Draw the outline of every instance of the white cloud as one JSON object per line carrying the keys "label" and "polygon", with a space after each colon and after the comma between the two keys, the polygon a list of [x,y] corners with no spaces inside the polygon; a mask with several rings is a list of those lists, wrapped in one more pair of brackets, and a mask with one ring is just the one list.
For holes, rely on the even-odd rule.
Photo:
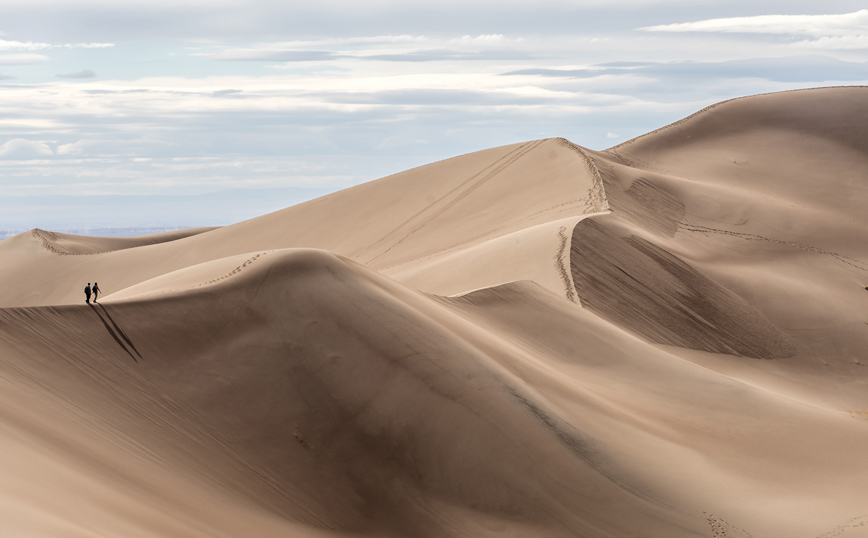
{"label": "white cloud", "polygon": [[83,139],[76,142],[59,145],[57,148],[57,155],[84,155],[88,149],[93,147],[96,145],[94,141]]}
{"label": "white cloud", "polygon": [[96,77],[96,73],[92,70],[88,69],[84,69],[80,71],[62,74],[57,74],[56,77],[63,78],[77,79],[92,78]]}
{"label": "white cloud", "polygon": [[38,54],[6,54],[4,55],[0,55],[0,65],[6,66],[29,65],[36,64],[49,60],[49,57]]}
{"label": "white cloud", "polygon": [[466,35],[456,39],[452,39],[448,42],[453,43],[472,44],[476,45],[481,44],[495,44],[503,42],[505,40],[505,36],[501,34],[484,34],[482,35],[474,36]]}
{"label": "white cloud", "polygon": [[20,41],[4,40],[0,39],[0,50],[4,51],[15,50],[40,50],[52,48],[52,45],[48,43],[42,43],[29,41],[25,42]]}
{"label": "white cloud", "polygon": [[114,43],[98,43],[85,43],[69,44],[65,44],[64,47],[69,48],[88,48],[86,49],[95,48],[107,48],[116,46]]}
{"label": "white cloud", "polygon": [[57,45],[49,43],[28,41],[6,40],[0,38],[0,51],[25,50],[35,51],[38,50],[46,50],[56,48],[103,48],[114,47],[115,43],[69,43],[61,45]]}
{"label": "white cloud", "polygon": [[[35,113],[28,113],[27,115],[15,117],[3,117],[0,121],[0,132],[43,131],[60,128],[65,124],[52,118],[37,118]],[[4,97],[11,105],[7,108],[0,108],[0,115],[6,115],[11,116],[15,108],[22,110],[26,108],[28,104],[17,96],[9,96],[7,91],[3,93],[7,93]],[[0,99],[0,104],[4,101]]]}
{"label": "white cloud", "polygon": [[[260,43],[250,47],[226,49],[216,53],[192,53],[191,56],[202,56],[213,60],[234,61],[283,61],[288,62],[336,60],[342,58],[364,58],[387,54],[414,53],[425,55],[429,49],[435,48],[441,53],[449,48],[485,48],[522,43],[524,38],[508,38],[501,34],[484,34],[475,36],[470,35],[454,38],[430,38],[423,36],[401,35],[388,35],[303,41]],[[416,45],[423,45],[427,48],[421,51]],[[358,54],[360,50],[365,51],[363,55]]]}
{"label": "white cloud", "polygon": [[827,36],[812,40],[806,40],[794,43],[790,46],[804,48],[828,50],[858,50],[863,49],[868,50],[868,35],[854,35],[852,36]]}
{"label": "white cloud", "polygon": [[240,50],[229,50],[216,54],[205,56],[209,59],[227,61],[280,61],[291,62],[314,61],[325,61],[333,59],[333,53],[326,51],[296,50],[269,50],[244,49]]}
{"label": "white cloud", "polygon": [[43,142],[26,140],[17,138],[9,140],[0,147],[0,158],[12,158],[23,159],[53,155],[53,152],[49,146]]}
{"label": "white cloud", "polygon": [[401,35],[388,35],[370,36],[350,37],[342,38],[338,37],[326,39],[312,40],[304,40],[272,43],[260,46],[260,48],[283,49],[293,49],[309,47],[348,46],[360,45],[383,44],[418,43],[428,41],[428,37],[403,34]]}
{"label": "white cloud", "polygon": [[815,36],[843,36],[868,34],[868,8],[851,13],[822,15],[768,15],[701,20],[692,22],[644,27],[638,29],[653,32],[712,32],[778,34]]}
{"label": "white cloud", "polygon": [[612,132],[608,132],[606,136],[609,139],[616,139],[620,138],[620,135],[617,134]]}

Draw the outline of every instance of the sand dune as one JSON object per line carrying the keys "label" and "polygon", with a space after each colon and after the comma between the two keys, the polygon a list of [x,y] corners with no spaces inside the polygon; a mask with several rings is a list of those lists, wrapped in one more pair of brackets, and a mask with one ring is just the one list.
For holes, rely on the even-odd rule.
{"label": "sand dune", "polygon": [[[428,263],[431,257],[475,246],[537,225],[605,209],[600,203],[601,178],[590,170],[585,156],[564,140],[551,139],[497,148],[428,165],[244,222],[173,241],[84,257],[58,257],[33,236],[25,233],[0,243],[0,254],[7,260],[2,275],[13,279],[0,283],[1,306],[68,304],[83,302],[83,285],[96,280],[107,295],[142,281],[193,265],[231,256],[280,248],[320,248],[341,254],[389,275],[390,270],[409,271],[415,263]],[[459,275],[451,289],[465,292],[485,284],[487,270],[481,267],[478,273]],[[26,274],[28,283],[46,283],[36,294],[31,287],[18,284]],[[463,278],[477,278],[471,288],[460,285]],[[25,251],[28,257],[16,264]]]}
{"label": "sand dune", "polygon": [[[866,88],[829,88],[731,100],[610,150],[592,152],[558,138],[496,148],[424,166],[231,226],[125,239],[76,237],[38,230],[0,242],[0,441],[6,449],[0,457],[0,528],[9,536],[348,536],[866,537],[868,476],[868,355],[868,286]],[[98,280],[106,298],[97,305],[83,305],[83,284]]]}

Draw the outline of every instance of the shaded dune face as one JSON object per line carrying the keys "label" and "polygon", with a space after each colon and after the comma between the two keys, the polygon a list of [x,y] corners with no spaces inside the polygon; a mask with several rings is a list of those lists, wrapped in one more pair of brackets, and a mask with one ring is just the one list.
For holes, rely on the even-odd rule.
{"label": "shaded dune face", "polygon": [[[250,467],[246,474],[230,467],[230,486],[246,489],[254,502],[298,522],[361,532],[381,527],[408,536],[443,536],[453,532],[488,535],[472,521],[478,518],[534,536],[621,535],[652,525],[654,537],[667,528],[666,519],[682,519],[641,486],[609,456],[607,445],[558,416],[500,364],[481,334],[464,329],[465,322],[439,300],[417,294],[354,263],[323,251],[296,250],[269,254],[269,258],[234,277],[189,293],[70,311],[47,308],[6,310],[0,318],[0,333],[11,341],[22,341],[21,330],[39,343],[66,354],[58,344],[94,330],[97,340],[86,338],[92,353],[111,358],[112,365],[103,365],[102,382],[119,388],[143,413],[115,426],[115,433],[148,445],[136,431],[138,422],[167,419],[160,402],[181,406],[186,417],[198,417],[214,438],[207,443],[216,455],[190,444],[172,452],[174,464],[199,468],[186,458],[208,457],[214,467],[201,472],[215,482],[233,457]],[[601,517],[612,510],[622,518]],[[151,439],[148,449],[160,452]],[[105,411],[90,409],[97,417]]]}
{"label": "shaded dune face", "polygon": [[747,302],[708,278],[674,255],[646,240],[635,236],[621,238],[596,220],[585,219],[574,228],[571,246],[571,272],[582,305],[608,320],[643,336],[652,342],[711,352],[762,358],[777,358],[793,356],[795,348],[777,328]]}
{"label": "shaded dune face", "polygon": [[674,237],[679,225],[685,216],[686,210],[684,204],[676,197],[668,193],[649,179],[642,177],[635,179],[627,189],[622,189],[608,173],[603,175],[609,204],[619,217],[657,235],[668,237]]}
{"label": "shaded dune face", "polygon": [[[769,353],[738,351],[747,356],[788,356],[789,349],[835,361],[862,362],[868,341],[862,318],[864,282],[868,282],[868,250],[864,238],[868,226],[865,209],[868,204],[868,155],[865,114],[868,109],[868,88],[824,88],[740,98],[715,105],[671,125],[593,155],[602,174],[614,218],[607,221],[622,236],[636,235],[677,256],[697,271],[746,301],[772,323],[794,347],[782,345],[773,337],[765,347]],[[641,184],[642,196],[627,195]]]}
{"label": "shaded dune face", "polygon": [[[685,204],[651,179],[634,175],[638,172],[628,169],[616,173],[608,166],[602,166],[601,177],[610,214],[604,217],[591,217],[578,222],[573,229],[570,246],[570,273],[581,305],[607,320],[652,342],[709,352],[768,359],[789,357],[795,354],[795,347],[778,328],[744,299],[706,276],[653,240],[673,238],[683,223],[687,212]],[[646,232],[644,238],[616,229]]]}
{"label": "shaded dune face", "polygon": [[[444,531],[426,512],[430,498],[534,530],[532,534],[569,536],[577,533],[622,532],[635,526],[635,520],[625,526],[595,516],[592,506],[604,507],[610,498],[622,499],[624,513],[638,521],[653,521],[660,507],[642,508],[649,500],[608,457],[604,445],[549,411],[497,365],[497,361],[454,331],[455,320],[435,303],[353,263],[322,251],[301,250],[273,256],[268,267],[262,266],[215,293],[212,289],[196,295],[192,310],[203,314],[187,315],[184,328],[215,324],[213,312],[236,313],[196,356],[177,362],[178,353],[164,353],[163,389],[207,419],[275,483],[289,484],[305,476],[310,502],[341,527],[357,528],[372,518],[408,535],[438,535]],[[143,303],[144,316],[163,320],[153,331],[171,339],[172,321],[166,318],[174,304]],[[578,503],[572,490],[575,484],[595,485]],[[226,303],[244,304],[237,312]],[[188,381],[182,384],[171,381],[179,376]]]}

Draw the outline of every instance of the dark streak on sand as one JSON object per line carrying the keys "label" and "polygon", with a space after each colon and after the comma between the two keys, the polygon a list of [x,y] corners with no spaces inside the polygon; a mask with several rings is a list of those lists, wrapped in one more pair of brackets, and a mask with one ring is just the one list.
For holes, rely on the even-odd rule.
{"label": "dark streak on sand", "polygon": [[[97,308],[97,305],[89,304],[91,308],[97,315],[100,319],[108,332],[123,350],[136,362],[138,361],[131,351],[126,347],[119,336],[123,332],[115,325],[117,332],[112,328]],[[103,307],[107,317],[111,319],[107,312]],[[114,325],[113,320],[111,325]],[[131,341],[130,344],[132,346]]]}
{"label": "dark streak on sand", "polygon": [[618,472],[615,464],[605,454],[604,448],[600,443],[553,416],[511,386],[505,386],[509,393],[546,428],[556,436],[560,443],[575,455],[617,486],[645,501],[662,507],[669,508],[657,499],[647,494],[625,480],[622,473]]}

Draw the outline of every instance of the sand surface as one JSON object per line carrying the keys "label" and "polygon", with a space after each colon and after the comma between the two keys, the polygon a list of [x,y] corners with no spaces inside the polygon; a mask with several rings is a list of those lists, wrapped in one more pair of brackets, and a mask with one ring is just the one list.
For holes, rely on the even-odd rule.
{"label": "sand surface", "polygon": [[[589,151],[559,138],[498,147],[417,168],[234,225],[131,238],[93,238],[36,230],[0,241],[0,535],[14,537],[589,537],[868,538],[868,108],[868,88],[829,88],[749,97],[721,103],[661,129],[602,152]],[[84,305],[83,287],[97,280],[103,292],[97,305]]]}

